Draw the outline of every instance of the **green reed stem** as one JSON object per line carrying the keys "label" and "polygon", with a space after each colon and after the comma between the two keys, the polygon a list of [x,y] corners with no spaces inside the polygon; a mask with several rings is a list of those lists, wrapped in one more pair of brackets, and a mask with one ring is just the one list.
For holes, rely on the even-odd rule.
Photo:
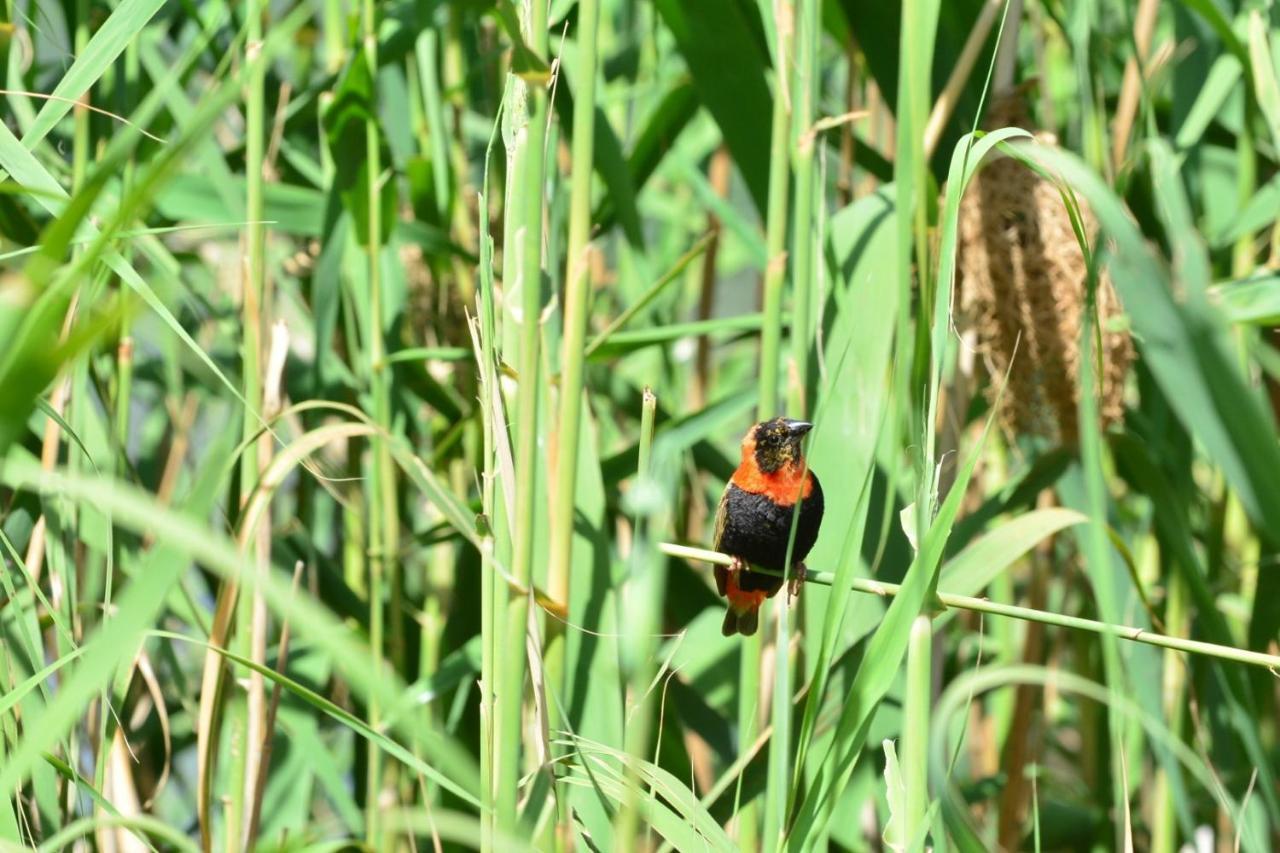
{"label": "green reed stem", "polygon": [[[657,399],[651,389],[646,388],[642,398],[642,408],[638,446],[638,461],[637,470],[640,475],[648,477],[651,473],[651,463],[652,449],[655,426]],[[637,519],[637,524],[642,524],[644,519]]]}
{"label": "green reed stem", "polygon": [[928,751],[932,682],[932,622],[928,615],[920,615],[912,622],[906,655],[906,689],[904,703],[904,724],[901,742],[900,759],[905,796],[905,830],[902,840],[910,850],[923,850],[928,827],[926,818],[929,803],[928,780]]}
{"label": "green reed stem", "polygon": [[505,517],[500,518],[502,504],[496,501],[498,477],[497,460],[497,443],[503,421],[499,420],[501,399],[498,383],[498,342],[495,300],[494,247],[489,228],[489,168],[501,118],[495,122],[485,156],[482,184],[477,201],[479,238],[478,341],[482,424],[482,468],[481,493],[483,516],[481,527],[481,637],[482,641],[481,698],[481,814],[480,849],[486,853],[494,849],[498,754],[495,697],[499,674],[497,659],[503,624],[497,608],[506,603],[500,597],[500,582],[495,567],[495,554],[501,552],[504,558],[510,558],[510,539]]}
{"label": "green reed stem", "polygon": [[[1156,771],[1151,849],[1155,853],[1172,853],[1178,849],[1178,804],[1175,795],[1175,787],[1170,777],[1170,767],[1159,766]],[[1186,704],[1184,696],[1187,672],[1186,664],[1175,655],[1166,653],[1163,668],[1163,705],[1172,737],[1181,737]],[[1169,573],[1164,619],[1167,630],[1184,631],[1190,627],[1188,586],[1178,571]]]}
{"label": "green reed stem", "polygon": [[[1237,197],[1242,206],[1248,204],[1253,197],[1257,180],[1258,162],[1254,130],[1252,121],[1255,111],[1248,103],[1246,98],[1245,118],[1242,122],[1236,148],[1237,178]],[[1254,235],[1253,231],[1245,231],[1232,247],[1232,276],[1243,278],[1251,274],[1255,268],[1255,256]]]}
{"label": "green reed stem", "polygon": [[819,75],[818,58],[821,29],[821,4],[815,0],[801,0],[797,22],[796,53],[791,90],[793,113],[790,137],[795,186],[794,224],[791,235],[792,289],[794,294],[791,334],[793,376],[789,376],[788,413],[796,417],[804,417],[811,408],[806,396],[809,355],[814,342],[813,330],[816,281],[815,249],[821,237],[814,234],[816,135],[813,131]]}
{"label": "green reed stem", "polygon": [[902,353],[912,339],[914,356],[899,358],[900,370],[910,371],[905,383],[899,375],[901,393],[912,402],[910,434],[919,454],[914,461],[922,474],[916,499],[917,531],[928,530],[938,498],[933,484],[935,424],[928,416],[928,399],[922,400],[917,389],[929,387],[931,336],[934,326],[934,283],[929,272],[928,210],[929,202],[929,169],[923,141],[932,95],[930,71],[938,23],[938,0],[912,0],[903,4],[899,60],[897,127],[894,179],[896,191],[900,305],[912,305],[913,273],[918,295],[913,340],[909,311],[900,311],[897,344]]}
{"label": "green reed stem", "polygon": [[[568,605],[580,436],[583,406],[585,350],[590,291],[589,243],[591,228],[591,187],[593,172],[599,0],[579,0],[578,11],[577,90],[573,116],[572,163],[560,387],[551,527],[547,593],[556,602]],[[547,625],[546,680],[551,690],[563,690],[565,653],[563,623],[552,619]]]}
{"label": "green reed stem", "polygon": [[[563,334],[560,369],[553,499],[551,516],[547,593],[554,601],[569,607],[579,450],[583,412],[585,347],[591,288],[590,269],[590,239],[592,223],[591,193],[593,173],[598,51],[599,0],[580,0],[578,5],[577,74],[578,85],[572,120],[570,201],[565,282]],[[546,621],[545,680],[548,690],[566,696],[566,645],[564,623],[554,619]],[[572,836],[567,793],[562,784],[557,789],[558,825],[555,837],[557,847]],[[553,728],[561,728],[572,721],[560,720],[561,703],[548,702]]]}
{"label": "green reed stem", "polygon": [[[758,415],[761,420],[776,416],[779,402],[779,376],[782,330],[782,306],[787,267],[786,243],[790,177],[789,158],[790,109],[789,98],[784,89],[787,79],[779,72],[775,84],[771,130],[770,168],[766,223],[766,249],[767,265],[765,270],[762,306],[764,321],[761,331]],[[791,56],[791,39],[785,33],[778,38],[777,54],[785,58]],[[775,62],[775,68],[785,67]]]}
{"label": "green reed stem", "polygon": [[[366,165],[368,177],[367,269],[369,293],[369,311],[366,349],[374,421],[379,429],[370,440],[371,469],[367,524],[369,548],[369,600],[371,665],[376,676],[385,670],[384,598],[390,593],[392,659],[397,662],[403,660],[400,577],[397,556],[399,528],[396,476],[388,437],[392,432],[391,393],[392,376],[385,358],[385,314],[381,262],[381,131],[376,114],[365,119]],[[366,840],[377,849],[381,843],[381,791],[395,789],[394,779],[384,778],[383,755],[377,750],[369,750],[366,781]],[[377,20],[375,0],[364,0],[362,11],[362,48],[371,74],[376,82],[378,63]],[[375,700],[368,708],[370,726],[378,726],[382,711]],[[376,88],[372,103],[377,103]]]}
{"label": "green reed stem", "polygon": [[[1280,656],[1188,639],[1168,636],[1144,629],[994,602],[983,598],[938,592],[937,601],[946,607],[1001,616],[1113,637],[1123,640],[1265,668],[1280,674]],[[732,556],[701,548],[661,542],[658,549],[669,556],[727,566],[732,564]],[[854,579],[850,588],[856,592],[891,597],[898,594],[901,585],[865,579]],[[811,571],[805,575],[805,582],[828,586],[833,585],[834,573]],[[781,573],[752,565],[752,570],[777,576]]]}
{"label": "green reed stem", "polygon": [[[83,187],[92,155],[91,113],[85,106],[93,99],[92,87],[83,97],[84,104],[77,104],[73,114],[72,181],[73,192],[78,192]],[[83,395],[77,392],[88,387],[88,359],[79,358],[64,369],[65,378],[58,379],[69,383],[65,411],[78,433],[82,433],[86,421]],[[109,759],[112,724],[101,711],[111,698],[110,687],[104,687],[100,697],[99,739],[93,747],[97,754],[95,777],[101,782]],[[90,41],[90,18],[91,4],[86,0],[76,0],[74,42],[76,56],[83,55]],[[60,573],[64,580],[67,607],[73,615],[79,599],[75,567],[67,566],[70,571]],[[109,618],[111,586],[108,579],[104,587],[103,622]],[[71,454],[67,464],[74,470],[83,463],[80,454]],[[77,731],[69,737],[67,747],[71,750],[79,750]],[[80,291],[82,296],[93,292],[94,284]],[[109,579],[113,567],[109,562],[105,574]],[[81,524],[84,518],[78,512],[75,517]],[[73,300],[71,311],[76,311]],[[47,529],[55,530],[50,523]]]}
{"label": "green reed stem", "polygon": [[[433,26],[427,26],[419,35],[415,43],[415,57],[428,138],[429,154],[432,164],[433,187],[436,197],[436,208],[442,222],[448,221],[451,186],[450,185],[449,138],[444,116],[444,99],[442,94],[439,69],[440,61],[440,30]],[[462,298],[469,303],[474,294],[462,293]]]}
{"label": "green reed stem", "polygon": [[[628,695],[635,704],[630,710],[625,735],[627,753],[634,759],[647,761],[654,706],[653,696],[646,693],[655,671],[653,659],[654,637],[660,629],[665,587],[665,561],[652,543],[653,501],[647,501],[635,516],[630,576],[628,580],[627,597],[638,604],[626,610],[621,621],[628,643],[623,655],[623,666],[628,685]],[[628,796],[619,815],[614,834],[615,849],[620,852],[637,849],[643,783],[629,763],[626,769]],[[654,484],[652,456],[657,400],[651,389],[647,388],[643,392],[638,452],[636,488],[652,488]]]}
{"label": "green reed stem", "polygon": [[[505,247],[512,253],[514,274],[503,281],[510,299],[519,298],[518,385],[516,399],[515,497],[512,572],[517,583],[527,589],[533,574],[536,485],[538,466],[537,444],[542,257],[541,253],[544,168],[544,143],[548,113],[546,93],[542,86],[513,75],[509,81],[507,113],[511,126]],[[499,733],[498,740],[497,825],[500,830],[516,833],[522,701],[526,668],[525,644],[529,609],[529,596],[511,589],[507,599],[501,667],[503,676],[497,694]],[[525,0],[521,9],[522,33],[528,45],[540,56],[547,56],[547,0]]]}
{"label": "green reed stem", "polygon": [[346,62],[346,48],[348,36],[346,28],[347,17],[343,8],[343,0],[324,0],[324,10],[320,17],[323,29],[323,39],[326,70],[331,74],[337,74]]}
{"label": "green reed stem", "polygon": [[[813,309],[816,286],[814,251],[817,239],[813,233],[816,178],[813,127],[818,79],[818,54],[821,30],[821,4],[815,0],[800,0],[796,20],[795,61],[787,66],[791,69],[790,96],[792,111],[788,141],[795,182],[795,205],[791,232],[792,290],[794,294],[791,331],[791,357],[788,374],[787,413],[795,417],[804,417],[810,408],[807,397],[809,356],[813,341]],[[768,777],[765,800],[763,847],[773,849],[783,844],[792,769],[792,706],[791,612],[787,595],[775,605],[774,678],[771,720],[774,732],[769,744]],[[789,581],[789,570],[783,576]]]}
{"label": "green reed stem", "polygon": [[[73,121],[72,180],[74,187],[78,188],[83,184],[91,154],[91,140],[90,111],[79,103],[74,110]],[[90,39],[90,0],[76,0],[76,23],[74,37],[75,50],[77,57],[84,54]],[[86,104],[92,96],[92,89],[83,96]]]}
{"label": "green reed stem", "polygon": [[493,528],[497,515],[495,506],[496,468],[494,399],[497,392],[497,366],[492,245],[488,229],[488,197],[483,192],[477,201],[480,210],[479,325],[479,345],[481,364],[482,461],[481,498],[485,523],[482,528],[481,571],[481,616],[482,664],[480,685],[481,757],[481,851],[491,850],[493,845],[497,746],[495,740],[494,700],[497,671],[498,622],[495,617],[498,583],[494,565],[495,538]]}
{"label": "green reed stem", "polygon": [[[1078,422],[1080,426],[1080,466],[1083,483],[1082,509],[1091,520],[1076,530],[1081,546],[1086,574],[1091,584],[1099,613],[1107,623],[1113,624],[1122,611],[1119,596],[1112,581],[1116,570],[1106,524],[1108,501],[1105,465],[1105,445],[1102,437],[1097,391],[1100,375],[1093,357],[1097,324],[1096,303],[1097,278],[1090,265],[1086,319],[1080,334]],[[1128,801],[1121,756],[1125,746],[1125,727],[1133,725],[1117,715],[1106,713],[1111,759],[1111,785],[1116,815],[1123,814]],[[1101,641],[1103,672],[1109,694],[1117,701],[1125,692],[1122,686],[1127,683],[1124,665],[1113,637],[1104,634]],[[1121,826],[1116,826],[1116,843],[1121,845]]]}
{"label": "green reed stem", "polygon": [[[790,25],[781,26],[775,19],[773,29],[777,39],[774,52],[775,79],[771,125],[771,155],[766,220],[766,264],[763,293],[763,322],[761,336],[757,421],[777,416],[780,398],[779,377],[783,324],[782,307],[787,268],[786,242],[788,227],[790,168],[791,99],[786,90],[788,84],[785,72],[791,57],[793,38]],[[744,748],[755,740],[760,726],[760,673],[763,654],[763,635],[762,631],[742,639],[737,721],[739,747]],[[740,849],[747,851],[758,849],[760,844],[757,808],[755,802],[746,802],[739,810],[736,818],[738,830],[737,839]],[[788,0],[784,14],[793,17]]]}
{"label": "green reed stem", "polygon": [[[265,64],[255,63],[245,87],[245,128],[246,228],[247,275],[243,285],[242,306],[242,396],[247,407],[241,428],[245,447],[239,461],[241,502],[245,501],[259,480],[260,470],[256,439],[260,421],[253,410],[262,404],[263,366],[262,362],[263,310],[265,283],[265,246],[263,164],[265,157],[266,122],[265,105]],[[247,848],[249,780],[254,766],[251,713],[246,698],[234,688],[235,679],[227,680],[232,690],[227,712],[230,735],[228,784],[229,788],[223,843],[229,853]],[[267,1],[251,3],[247,15],[246,61],[250,60],[263,41]],[[240,595],[236,603],[236,626],[232,644],[237,653],[248,658],[253,606]],[[245,543],[246,553],[255,553],[255,535],[251,533]]]}

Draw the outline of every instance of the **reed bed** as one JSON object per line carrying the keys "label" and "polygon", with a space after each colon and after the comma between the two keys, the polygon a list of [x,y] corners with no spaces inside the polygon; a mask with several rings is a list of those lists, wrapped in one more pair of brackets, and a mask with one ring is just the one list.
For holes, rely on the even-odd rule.
{"label": "reed bed", "polygon": [[[1153,850],[1269,850],[1280,846],[1280,444],[1280,281],[1275,272],[1280,236],[1280,16],[1253,4],[907,0],[900,4],[651,0],[357,0],[6,0],[0,15],[0,849],[57,850]],[[772,599],[755,636],[725,638],[710,565],[732,560],[710,549],[717,503],[749,425],[778,414],[814,422],[805,453],[825,489],[826,517],[798,600]]]}

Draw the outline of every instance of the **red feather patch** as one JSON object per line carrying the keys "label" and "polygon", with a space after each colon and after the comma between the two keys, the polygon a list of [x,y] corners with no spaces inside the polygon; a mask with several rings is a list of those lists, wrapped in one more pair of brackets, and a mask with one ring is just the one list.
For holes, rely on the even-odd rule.
{"label": "red feather patch", "polygon": [[758,609],[768,596],[764,590],[741,590],[738,585],[738,572],[726,571],[726,577],[724,587],[724,594],[730,606],[739,613],[749,612]]}
{"label": "red feather patch", "polygon": [[764,495],[777,504],[784,507],[791,506],[799,499],[806,499],[810,496],[813,486],[812,477],[806,469],[799,465],[786,465],[774,472],[766,473],[760,470],[753,460],[749,460],[737,467],[730,481],[745,492]]}

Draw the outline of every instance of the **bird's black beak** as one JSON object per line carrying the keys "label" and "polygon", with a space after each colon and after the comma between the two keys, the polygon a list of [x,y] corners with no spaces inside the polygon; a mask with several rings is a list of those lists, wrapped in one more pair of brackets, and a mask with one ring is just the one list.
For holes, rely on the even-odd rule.
{"label": "bird's black beak", "polygon": [[805,421],[793,420],[787,419],[786,424],[787,428],[792,438],[797,440],[801,438],[813,428],[813,424]]}

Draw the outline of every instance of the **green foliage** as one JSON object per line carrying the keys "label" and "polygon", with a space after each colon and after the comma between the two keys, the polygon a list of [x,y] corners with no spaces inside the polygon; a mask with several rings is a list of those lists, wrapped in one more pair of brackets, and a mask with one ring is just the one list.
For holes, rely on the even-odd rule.
{"label": "green foliage", "polygon": [[379,244],[387,241],[395,224],[396,214],[396,181],[381,182],[383,176],[371,174],[371,165],[366,155],[366,122],[377,122],[376,97],[373,75],[364,52],[355,49],[348,64],[338,79],[332,102],[321,116],[330,158],[337,166],[332,185],[355,222],[355,236],[362,246],[367,244],[370,234],[370,211],[371,185],[378,181],[377,197],[380,201]]}
{"label": "green foliage", "polygon": [[[474,1],[78,2],[7,4],[0,13],[5,120],[0,125],[0,797],[0,847],[19,849],[578,849],[1176,849],[1207,829],[1220,849],[1279,846],[1280,644],[1280,352],[1280,18],[1260,5],[1196,0],[1157,5],[1153,23],[1121,0],[1026,1],[988,32],[982,1],[517,0]],[[991,375],[964,309],[964,190],[995,157],[1015,157],[1056,186],[1073,229],[1040,236],[1085,248],[1087,294],[1109,281],[1125,310],[1115,318],[1085,316],[1076,329],[1079,445],[1055,447],[995,429],[1004,377]],[[771,600],[754,640],[721,637],[722,606],[705,563],[716,503],[752,420],[783,411],[815,421],[806,456],[825,488],[826,518],[799,601]],[[1121,423],[1098,425],[1100,320],[1131,332],[1136,350]],[[1027,128],[1001,128],[979,113],[1004,84],[1030,81]],[[998,242],[1028,213],[987,209]],[[1038,338],[1016,356],[1042,358]]]}

